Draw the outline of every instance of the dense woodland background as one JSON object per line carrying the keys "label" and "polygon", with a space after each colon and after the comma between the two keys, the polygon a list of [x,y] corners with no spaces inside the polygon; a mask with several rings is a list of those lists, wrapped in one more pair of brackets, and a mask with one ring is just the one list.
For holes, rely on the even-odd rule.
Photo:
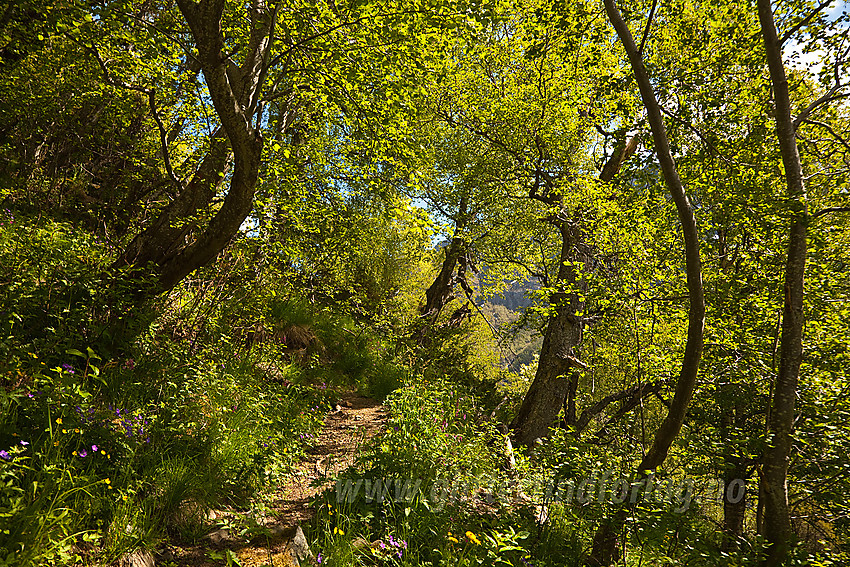
{"label": "dense woodland background", "polygon": [[[384,400],[390,416],[385,430],[346,478],[421,479],[413,500],[339,503],[332,490],[317,504],[318,518],[304,529],[314,550],[331,565],[842,565],[850,559],[850,375],[850,26],[843,2],[654,0],[553,2],[440,0],[291,2],[210,0],[10,0],[0,13],[0,565],[108,564],[134,548],[196,540],[212,529],[204,510],[226,508],[238,514],[241,534],[263,537],[264,496],[288,476],[342,392],[355,390]],[[550,482],[598,481],[603,471],[639,491],[651,482],[692,488],[688,506],[660,498],[561,500],[534,491]],[[448,481],[472,488],[435,506],[431,488]],[[400,542],[390,552],[351,544],[358,539]]]}

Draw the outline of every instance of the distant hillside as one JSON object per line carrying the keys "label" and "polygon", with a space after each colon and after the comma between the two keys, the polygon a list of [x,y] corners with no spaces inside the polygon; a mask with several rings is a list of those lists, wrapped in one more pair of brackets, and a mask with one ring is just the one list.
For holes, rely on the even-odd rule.
{"label": "distant hillside", "polygon": [[528,293],[539,288],[539,284],[535,280],[515,283],[501,294],[491,298],[480,307],[482,311],[493,326],[507,336],[509,332],[513,332],[511,338],[507,340],[503,337],[500,341],[502,348],[502,366],[510,370],[517,371],[521,365],[529,363],[542,346],[542,335],[534,328],[525,328],[518,331],[509,330],[509,326],[520,318],[521,312],[533,303]]}

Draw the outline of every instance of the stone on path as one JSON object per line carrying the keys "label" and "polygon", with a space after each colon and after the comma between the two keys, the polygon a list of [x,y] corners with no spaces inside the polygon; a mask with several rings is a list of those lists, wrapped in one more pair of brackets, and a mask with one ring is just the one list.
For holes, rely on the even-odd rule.
{"label": "stone on path", "polygon": [[142,549],[138,549],[124,556],[119,561],[119,567],[155,567],[154,557],[150,551]]}

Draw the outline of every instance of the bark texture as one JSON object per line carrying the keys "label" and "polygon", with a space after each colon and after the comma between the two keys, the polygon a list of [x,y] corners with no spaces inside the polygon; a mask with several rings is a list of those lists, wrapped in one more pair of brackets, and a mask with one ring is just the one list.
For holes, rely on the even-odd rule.
{"label": "bark texture", "polygon": [[776,133],[785,170],[788,201],[794,215],[790,229],[785,273],[784,300],[780,345],[780,362],[772,401],[767,448],[763,458],[762,492],[765,497],[764,534],[770,548],[763,565],[772,566],[781,564],[787,555],[793,536],[788,500],[787,476],[792,440],[797,385],[802,356],[804,274],[807,249],[807,233],[808,215],[804,180],[792,116],[788,84],[782,57],[782,46],[778,37],[769,0],[758,0],[758,12],[769,70],[774,93]]}
{"label": "bark texture", "polygon": [[[578,370],[587,368],[577,356],[576,350],[582,339],[582,321],[574,315],[584,306],[577,295],[571,292],[558,292],[549,299],[555,311],[547,325],[535,377],[511,426],[516,443],[529,446],[535,439],[547,436],[560,411],[564,406],[566,426],[575,426],[577,418],[576,399],[579,375]],[[589,259],[587,251],[583,249],[581,232],[577,221],[572,221],[564,217],[565,211],[561,212],[548,220],[560,231],[562,246],[559,256],[559,267],[556,284],[567,290],[574,290],[576,286],[581,287],[573,261],[583,267]],[[611,182],[627,159],[635,152],[639,140],[637,136],[631,136],[618,143],[611,157],[604,166],[599,177],[602,182]],[[530,196],[550,205],[560,204],[560,198],[550,192],[538,193],[535,188]]]}
{"label": "bark texture", "polygon": [[[571,378],[565,377],[572,368],[579,368],[583,366],[578,359],[574,350],[582,341],[582,323],[575,315],[582,305],[577,293],[561,291],[552,295],[550,301],[555,310],[547,325],[535,377],[511,426],[517,444],[530,445],[535,439],[548,436],[549,430],[556,419],[570,391]],[[562,241],[557,282],[566,289],[579,284],[576,270],[572,262],[580,260],[575,252],[580,236],[577,228],[563,219],[559,224]]]}

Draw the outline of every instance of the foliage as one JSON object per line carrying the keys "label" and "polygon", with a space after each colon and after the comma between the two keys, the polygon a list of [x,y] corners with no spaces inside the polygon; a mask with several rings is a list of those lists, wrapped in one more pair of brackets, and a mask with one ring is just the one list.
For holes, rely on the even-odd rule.
{"label": "foliage", "polygon": [[[254,512],[306,453],[341,394],[354,391],[381,399],[389,412],[386,428],[339,479],[343,484],[368,479],[371,498],[337,501],[335,490],[322,495],[310,536],[324,565],[581,565],[605,519],[624,513],[623,564],[756,565],[765,554],[762,476],[778,373],[789,227],[796,215],[782,189],[787,177],[774,130],[777,111],[755,6],[694,0],[617,1],[636,39],[660,105],[671,148],[697,217],[707,306],[705,349],[682,431],[659,470],[634,472],[665,417],[675,390],[688,310],[678,231],[630,69],[598,2],[478,1],[224,2],[216,18],[223,46],[213,65],[201,54],[203,39],[185,6],[214,2],[55,1],[12,0],[0,20],[0,566],[108,563],[133,548],[194,541],[210,527],[209,511],[224,508],[243,519],[245,534],[264,532]],[[796,544],[787,564],[843,564],[850,553],[848,363],[850,359],[847,69],[847,16],[826,3],[797,1],[772,4],[781,35],[808,205],[804,345],[787,482]],[[512,421],[535,376],[556,293],[575,293],[581,340],[569,354],[587,368],[574,367],[576,422],[561,412],[548,437],[528,450],[508,452],[503,426]],[[688,504],[663,500],[556,499],[551,483],[599,483],[607,470],[613,478],[693,487]],[[212,75],[217,64],[257,148],[256,174],[239,212],[231,206],[244,164]],[[422,300],[456,242],[465,260],[446,283],[453,306],[425,322]],[[164,266],[209,236],[220,244],[164,294],[158,280]],[[599,174],[626,139],[638,144],[610,183]],[[507,290],[528,297],[530,305],[484,305]],[[728,503],[728,484],[745,480],[746,500]],[[142,240],[152,261],[134,266],[131,251]],[[257,45],[269,47],[255,68],[247,63]],[[512,337],[525,351],[508,366]],[[239,75],[254,81],[246,103]],[[226,219],[233,230],[216,233],[215,218]],[[577,274],[571,283],[556,275],[566,266]],[[392,497],[376,499],[388,478]]]}

